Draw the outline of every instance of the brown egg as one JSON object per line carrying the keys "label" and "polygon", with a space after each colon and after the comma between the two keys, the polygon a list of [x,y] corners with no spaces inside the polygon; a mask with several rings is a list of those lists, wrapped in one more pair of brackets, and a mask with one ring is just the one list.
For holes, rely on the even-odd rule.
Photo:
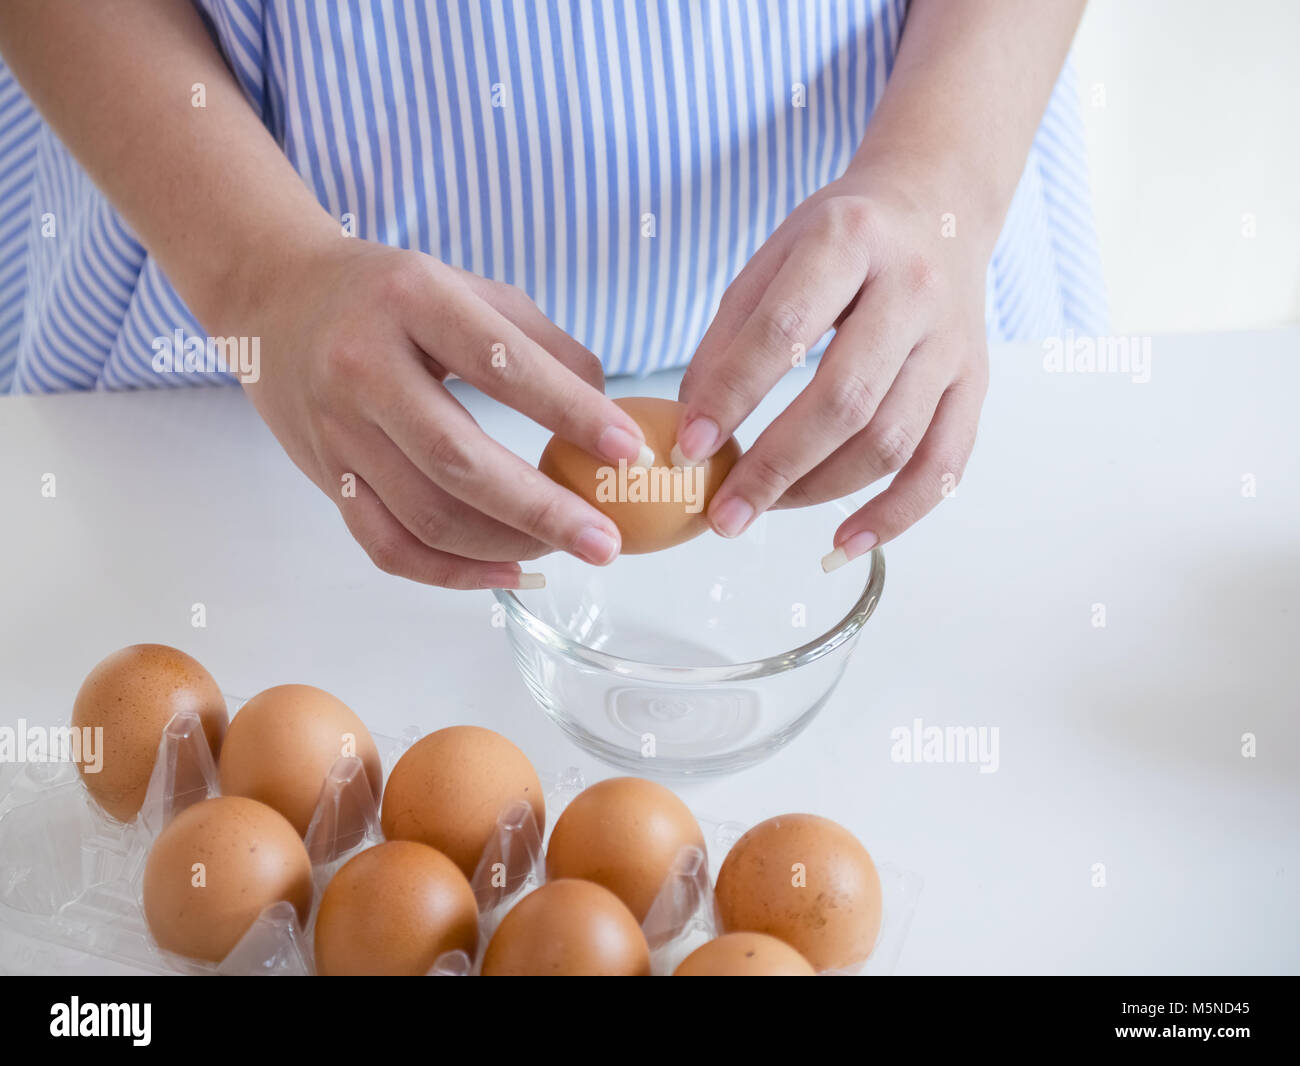
{"label": "brown egg", "polygon": [[741,932],[726,934],[703,945],[691,953],[675,970],[674,976],[816,976],[816,971],[796,950],[777,938],[762,933]]}
{"label": "brown egg", "polygon": [[831,820],[806,813],[774,817],[753,827],[740,838],[724,860],[715,889],[718,916],[723,932],[752,931],[774,935],[798,950],[818,971],[851,967],[863,962],[874,948],[881,924],[882,904],[880,880],[870,854],[850,832]]}
{"label": "brown egg", "polygon": [[75,700],[71,724],[76,730],[102,728],[102,764],[96,773],[87,762],[77,764],[88,792],[109,815],[122,821],[133,820],[144,801],[163,732],[172,717],[185,710],[198,713],[214,760],[220,751],[228,720],[226,702],[215,680],[194,658],[172,647],[155,644],[140,644],[123,648],[98,663],[86,677]]}
{"label": "brown egg", "polygon": [[302,841],[288,821],[270,807],[247,798],[226,796],[201,801],[178,814],[159,835],[148,856],[143,881],[144,912],[150,932],[160,948],[197,959],[220,961],[231,951],[267,905],[286,899],[295,907],[301,923],[306,921],[312,901],[312,867]]}
{"label": "brown egg", "polygon": [[421,843],[395,840],[372,847],[353,857],[333,876],[323,894],[316,919],[315,950],[317,973],[326,976],[417,976],[427,974],[442,953],[461,949],[473,959],[478,939],[478,910],[475,896],[463,872],[443,854]]}
{"label": "brown egg", "polygon": [[600,781],[580,793],[559,816],[550,838],[546,859],[548,879],[577,878],[598,883],[612,891],[629,907],[638,922],[643,922],[682,848],[690,845],[705,851],[704,837],[697,821],[685,804],[666,787],[644,779],[625,777]]}
{"label": "brown egg", "polygon": [[639,554],[671,548],[708,530],[707,505],[742,453],[739,445],[732,437],[701,467],[674,470],[671,457],[684,404],[661,398],[641,397],[614,400],[638,423],[655,458],[651,469],[627,468],[625,477],[620,477],[619,468],[556,436],[547,445],[539,462],[539,469],[553,480],[587,500],[616,524],[622,536],[622,553]]}
{"label": "brown egg", "polygon": [[526,756],[506,738],[486,728],[454,725],[423,737],[404,753],[390,774],[382,805],[381,825],[388,840],[415,840],[441,851],[458,865],[467,878],[472,878],[483,852],[496,831],[498,815],[520,800],[531,804],[539,832],[545,827],[545,804],[539,777]]}
{"label": "brown egg", "polygon": [[506,914],[487,948],[482,967],[483,976],[648,976],[650,972],[649,947],[634,916],[615,895],[597,884],[578,880],[550,881],[524,897]]}
{"label": "brown egg", "polygon": [[382,770],[378,752],[369,731],[353,711],[331,694],[309,685],[291,684],[272,687],[251,698],[235,715],[226,738],[219,765],[222,793],[260,800],[285,815],[301,836],[306,834],[328,772],[341,755],[355,755],[361,759],[376,803],[382,786]]}

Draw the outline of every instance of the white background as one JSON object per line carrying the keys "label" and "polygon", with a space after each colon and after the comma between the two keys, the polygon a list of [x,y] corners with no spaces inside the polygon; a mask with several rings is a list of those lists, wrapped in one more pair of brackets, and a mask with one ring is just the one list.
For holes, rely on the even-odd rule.
{"label": "white background", "polygon": [[[1045,374],[1039,349],[996,346],[981,439],[960,490],[902,539],[887,546],[887,586],[839,688],[809,729],[774,759],[739,775],[678,788],[700,813],[746,823],[800,809],[833,817],[855,832],[879,860],[919,873],[926,883],[898,968],[904,973],[1300,973],[1300,442],[1291,398],[1300,390],[1300,329],[1261,334],[1155,338],[1149,383],[1113,374]],[[333,505],[294,468],[238,391],[217,390],[7,399],[0,408],[0,721],[64,722],[82,676],[106,652],[135,641],[169,642],[196,654],[229,693],[246,696],[277,682],[311,682],[338,694],[381,734],[471,721],[503,731],[545,769],[579,765],[591,779],[614,773],[575,748],[545,719],[516,674],[503,631],[491,627],[491,595],[427,589],[377,572],[347,534]],[[919,717],[928,725],[998,728],[1000,768],[990,775],[969,764],[908,765],[891,761],[891,732]],[[531,457],[547,435],[477,396],[469,406],[491,434]],[[805,379],[790,374],[740,434],[746,443]],[[810,580],[860,581],[862,562],[823,577],[812,562],[830,545],[807,545]],[[676,374],[663,374],[613,391],[675,395]],[[41,476],[57,473],[57,498],[41,497]],[[206,604],[207,628],[190,626],[193,603]],[[1244,734],[1256,736],[1256,756],[1242,757]]]}
{"label": "white background", "polygon": [[[1246,328],[1300,322],[1300,3],[1280,0],[1090,0],[1076,43],[1075,60],[1086,125],[1103,262],[1110,294],[1113,333],[1126,334]],[[1241,236],[1246,213],[1256,216],[1256,237]],[[1104,106],[1093,102],[1097,86],[1104,92]]]}

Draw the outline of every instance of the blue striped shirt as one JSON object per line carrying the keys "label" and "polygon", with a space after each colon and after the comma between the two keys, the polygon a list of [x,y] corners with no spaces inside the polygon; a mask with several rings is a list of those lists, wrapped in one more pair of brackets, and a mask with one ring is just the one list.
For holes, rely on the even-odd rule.
{"label": "blue striped shirt", "polygon": [[[453,265],[523,287],[550,318],[600,356],[609,373],[644,373],[688,361],[731,279],[795,205],[843,172],[882,93],[901,35],[907,0],[599,0],[195,0],[248,100],[320,202],[357,236],[430,253]],[[25,392],[180,385],[230,379],[219,373],[154,371],[155,339],[204,334],[159,268],[0,65],[0,391]],[[1101,332],[1105,311],[1086,177],[1079,103],[1068,71],[1057,84],[988,270],[987,323],[993,339],[1037,339],[1064,331]]]}

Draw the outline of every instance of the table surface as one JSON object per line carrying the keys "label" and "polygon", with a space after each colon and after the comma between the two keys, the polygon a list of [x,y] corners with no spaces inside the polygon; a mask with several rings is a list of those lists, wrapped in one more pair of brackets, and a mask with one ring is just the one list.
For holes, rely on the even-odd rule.
{"label": "table surface", "polygon": [[[1293,397],[1300,391],[1300,329],[1258,333],[1154,337],[1149,382],[1114,373],[1048,373],[1040,347],[997,347],[978,448],[958,493],[887,551],[890,575],[882,601],[836,693],[809,729],[778,756],[744,774],[678,787],[696,809],[747,823],[794,809],[824,813],[854,830],[880,860],[920,873],[925,883],[898,973],[1300,972],[1300,652],[1300,441]],[[540,713],[517,676],[503,631],[491,625],[491,595],[424,588],[377,572],[347,534],[334,506],[297,472],[236,388],[0,399],[0,721],[60,722],[86,670],[111,649],[142,640],[176,644],[200,658],[228,692],[245,695],[290,679],[320,684],[354,706],[378,733],[472,721],[507,733],[542,767],[580,766],[591,778],[615,773],[574,747]],[[894,761],[894,729],[923,725],[997,728],[999,767]],[[467,392],[464,399],[489,432],[532,459],[547,435],[515,414]],[[794,371],[738,434],[747,443],[813,372]],[[611,382],[611,393],[676,395],[677,375]],[[193,604],[206,605],[206,628],[191,626]],[[44,475],[55,474],[55,497],[41,494]]]}

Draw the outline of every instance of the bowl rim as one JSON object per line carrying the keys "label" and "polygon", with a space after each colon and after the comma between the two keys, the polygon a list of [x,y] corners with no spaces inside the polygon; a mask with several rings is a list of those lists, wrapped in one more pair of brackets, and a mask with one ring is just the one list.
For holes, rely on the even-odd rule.
{"label": "bowl rim", "polygon": [[528,609],[512,589],[491,589],[511,620],[537,641],[571,662],[604,671],[622,678],[644,682],[692,685],[733,682],[780,675],[820,659],[856,637],[878,606],[885,580],[885,562],[882,550],[878,545],[870,551],[870,569],[861,595],[843,618],[824,633],[789,651],[747,662],[726,665],[680,666],[647,663],[614,655],[582,645],[553,627]]}

